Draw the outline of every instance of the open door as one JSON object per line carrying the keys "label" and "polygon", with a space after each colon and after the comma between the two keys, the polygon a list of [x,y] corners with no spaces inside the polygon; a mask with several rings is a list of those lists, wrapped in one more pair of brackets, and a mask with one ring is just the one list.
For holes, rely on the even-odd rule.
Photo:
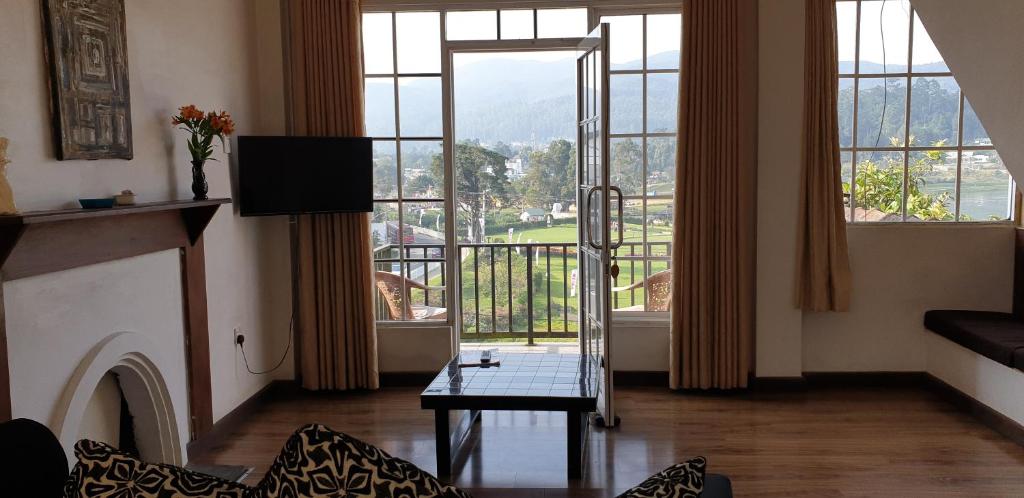
{"label": "open door", "polygon": [[615,413],[613,378],[611,319],[611,283],[614,263],[610,252],[622,242],[622,223],[616,223],[617,229],[613,235],[611,213],[613,192],[617,198],[615,202],[621,219],[621,190],[610,185],[609,140],[607,135],[609,111],[608,77],[609,55],[609,24],[601,24],[580,43],[577,64],[577,192],[580,317],[581,354],[587,355],[593,368],[597,370],[598,392],[598,424],[610,427],[617,425],[618,419]]}

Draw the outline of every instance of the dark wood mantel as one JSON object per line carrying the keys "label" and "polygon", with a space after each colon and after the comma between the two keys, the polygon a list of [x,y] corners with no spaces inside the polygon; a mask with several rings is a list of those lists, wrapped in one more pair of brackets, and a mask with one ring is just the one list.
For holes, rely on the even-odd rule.
{"label": "dark wood mantel", "polygon": [[[208,323],[204,252],[202,234],[221,204],[231,203],[230,199],[211,199],[204,201],[174,201],[147,203],[106,209],[72,209],[28,212],[15,215],[0,216],[0,281],[7,281],[166,250],[180,248],[187,364],[188,371],[192,439],[204,433],[212,426],[212,400],[209,355]],[[11,419],[10,378],[2,288],[0,284],[0,421]]]}

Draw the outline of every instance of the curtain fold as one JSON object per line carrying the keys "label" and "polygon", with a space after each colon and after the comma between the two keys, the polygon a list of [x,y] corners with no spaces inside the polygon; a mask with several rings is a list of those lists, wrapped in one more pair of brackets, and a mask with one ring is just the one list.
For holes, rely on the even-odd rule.
{"label": "curtain fold", "polygon": [[[293,254],[296,259],[296,321],[298,361],[303,387],[316,390],[375,389],[379,387],[370,224],[368,213],[302,215],[298,217]],[[358,0],[286,0],[287,80],[291,134],[307,136],[364,136],[363,79],[361,44],[361,12]]]}
{"label": "curtain fold", "polygon": [[679,120],[672,256],[673,279],[670,330],[670,384],[672,388],[728,389],[746,387],[753,360],[753,346],[756,150],[757,122],[757,3],[746,0],[688,0],[684,1]]}
{"label": "curtain fold", "polygon": [[838,131],[838,73],[835,0],[806,0],[804,72],[804,95],[802,165],[800,192],[799,230],[797,271],[796,306],[807,311],[847,311],[849,307],[851,279],[846,233]]}

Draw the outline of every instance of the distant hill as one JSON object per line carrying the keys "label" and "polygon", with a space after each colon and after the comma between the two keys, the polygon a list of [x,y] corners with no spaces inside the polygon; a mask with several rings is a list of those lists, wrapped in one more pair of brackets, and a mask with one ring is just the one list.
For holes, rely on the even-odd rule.
{"label": "distant hill", "polygon": [[[484,143],[521,143],[537,146],[545,145],[556,139],[575,137],[575,59],[570,54],[566,59],[553,61],[536,61],[495,58],[456,67],[454,74],[456,139],[477,139]],[[402,86],[400,95],[404,116],[419,116],[415,122],[405,119],[402,125],[403,135],[440,135],[440,87],[436,80],[421,79]],[[677,87],[676,76],[663,74],[650,77],[648,93],[649,105],[649,115],[652,129],[668,129],[674,127]],[[622,127],[613,122],[613,128],[629,127],[631,131],[638,131],[642,90],[638,76],[613,76],[613,117],[618,117]],[[389,84],[371,83],[366,87],[367,102],[389,102],[393,89]],[[679,52],[675,51],[652,55],[647,62],[651,67],[668,67],[678,65]],[[392,122],[390,107],[368,105],[368,123]],[[640,68],[640,60],[614,65],[614,69]]]}

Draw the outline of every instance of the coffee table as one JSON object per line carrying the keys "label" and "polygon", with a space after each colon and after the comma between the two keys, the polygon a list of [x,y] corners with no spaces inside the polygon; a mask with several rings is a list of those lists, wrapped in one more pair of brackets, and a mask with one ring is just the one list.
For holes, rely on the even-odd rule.
{"label": "coffee table", "polygon": [[[459,368],[459,364],[479,363],[479,352],[463,352],[456,355],[421,394],[421,408],[434,410],[438,475],[443,479],[451,479],[453,462],[461,452],[471,449],[465,443],[482,410],[561,411],[567,413],[567,472],[570,479],[582,478],[588,430],[587,415],[597,409],[598,372],[589,356],[577,354],[521,353],[493,354],[493,360],[500,362],[500,366],[472,367]],[[466,411],[452,429],[450,421],[450,413],[453,409]]]}

